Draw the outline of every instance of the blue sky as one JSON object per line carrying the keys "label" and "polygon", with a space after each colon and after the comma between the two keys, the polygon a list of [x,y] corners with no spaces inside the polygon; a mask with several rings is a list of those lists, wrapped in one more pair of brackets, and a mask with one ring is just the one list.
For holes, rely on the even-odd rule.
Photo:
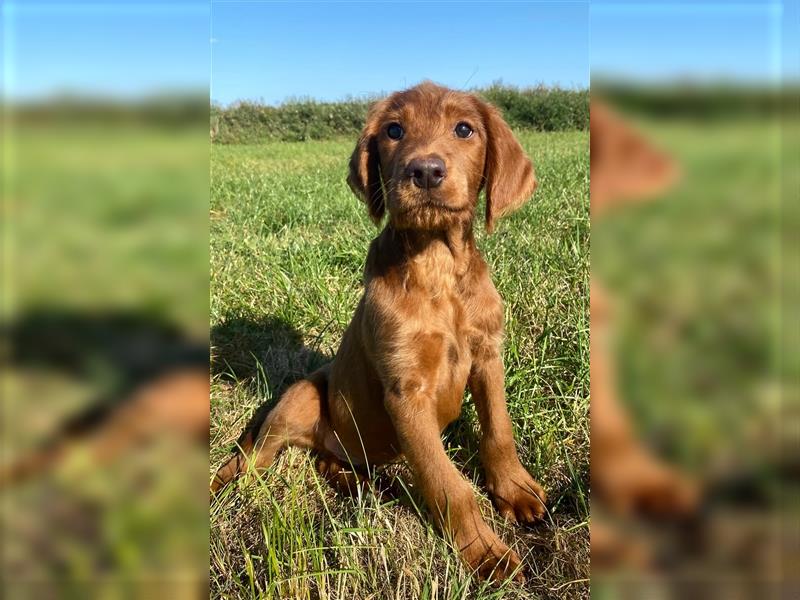
{"label": "blue sky", "polygon": [[42,97],[62,92],[130,97],[177,89],[206,89],[211,82],[212,99],[222,103],[245,99],[279,102],[289,97],[306,96],[329,99],[394,90],[428,77],[457,88],[483,85],[499,79],[515,85],[554,84],[582,88],[588,84],[590,53],[593,73],[655,81],[687,76],[697,79],[724,78],[750,81],[774,79],[780,71],[800,79],[798,1],[674,0],[667,2],[638,0],[555,2],[432,3],[418,2],[277,2],[209,0],[82,0],[2,0],[3,92],[18,98]]}
{"label": "blue sky", "polygon": [[202,90],[208,87],[210,53],[209,38],[211,9],[208,2],[196,0],[80,1],[1,0],[2,4],[3,91],[16,98],[37,98],[65,92],[128,98],[171,90]]}
{"label": "blue sky", "polygon": [[[784,13],[781,2],[767,0],[744,2],[716,0],[674,0],[670,2],[601,1],[592,2],[590,11],[592,26],[591,55],[593,76],[602,74],[649,82],[686,77],[699,80],[722,79],[750,82],[777,81],[783,69],[782,49],[788,51],[786,64],[792,73],[795,69],[790,53],[796,53],[797,29],[791,27],[791,20],[796,20],[796,5],[786,7],[792,12]],[[793,39],[782,35],[782,17],[787,17],[787,31],[793,31]]]}
{"label": "blue sky", "polygon": [[397,3],[339,2],[335,3],[225,2],[213,3],[212,99],[223,104],[246,99],[274,103],[293,96],[307,96],[327,100],[378,93],[402,88],[426,78],[457,88],[485,85],[499,79],[514,85],[556,84],[566,87],[587,87],[589,82],[588,27],[588,2],[527,2],[455,3],[407,2]]}

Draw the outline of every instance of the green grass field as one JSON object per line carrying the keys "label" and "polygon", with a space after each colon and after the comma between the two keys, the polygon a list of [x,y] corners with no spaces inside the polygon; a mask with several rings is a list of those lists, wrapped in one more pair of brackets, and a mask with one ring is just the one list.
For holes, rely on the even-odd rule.
{"label": "green grass field", "polygon": [[[535,164],[540,185],[532,202],[500,224],[496,233],[488,237],[479,226],[478,243],[492,269],[494,282],[505,302],[506,324],[505,364],[507,397],[521,460],[548,491],[550,502],[547,521],[529,529],[504,526],[486,497],[477,453],[478,427],[474,407],[468,397],[460,419],[445,431],[446,448],[456,464],[473,483],[486,517],[524,559],[528,583],[494,588],[473,580],[452,549],[432,528],[404,466],[386,467],[384,477],[398,477],[406,489],[399,499],[383,502],[371,493],[354,499],[340,497],[316,476],[310,456],[299,450],[288,450],[260,480],[243,479],[211,504],[211,590],[216,598],[584,598],[588,596],[589,557],[588,512],[589,433],[588,276],[589,263],[588,174],[588,132],[522,133],[518,135]],[[364,208],[345,185],[346,167],[353,139],[213,147],[212,157],[211,242],[212,430],[211,447],[212,471],[226,457],[255,408],[274,401],[288,385],[331,358],[361,294],[361,273],[369,242],[377,233]]]}

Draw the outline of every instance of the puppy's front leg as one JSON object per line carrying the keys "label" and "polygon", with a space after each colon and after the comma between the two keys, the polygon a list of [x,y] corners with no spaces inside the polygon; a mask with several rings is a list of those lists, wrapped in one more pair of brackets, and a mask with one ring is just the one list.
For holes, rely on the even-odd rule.
{"label": "puppy's front leg", "polygon": [[386,397],[385,405],[394,425],[399,442],[429,509],[439,528],[451,536],[466,563],[484,579],[502,580],[513,576],[520,581],[524,580],[520,568],[520,559],[485,523],[470,485],[460,474],[446,454],[433,410],[433,402],[420,394],[416,395],[396,394],[389,392]]}
{"label": "puppy's front leg", "polygon": [[469,385],[477,410],[482,431],[480,450],[481,459],[485,469],[487,487],[499,512],[508,520],[520,522],[532,522],[544,515],[546,498],[543,489],[530,475],[520,462],[515,447],[511,422],[506,406],[504,390],[504,370],[498,348],[485,348],[475,354],[469,380]]}

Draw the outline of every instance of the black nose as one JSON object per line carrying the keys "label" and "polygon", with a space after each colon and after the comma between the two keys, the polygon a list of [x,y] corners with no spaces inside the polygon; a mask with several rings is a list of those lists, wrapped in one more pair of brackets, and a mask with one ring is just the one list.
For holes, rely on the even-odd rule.
{"label": "black nose", "polygon": [[438,187],[446,176],[446,168],[443,160],[437,156],[430,156],[423,158],[417,158],[410,161],[406,167],[405,172],[406,176],[410,177],[415,185],[420,188],[427,189]]}

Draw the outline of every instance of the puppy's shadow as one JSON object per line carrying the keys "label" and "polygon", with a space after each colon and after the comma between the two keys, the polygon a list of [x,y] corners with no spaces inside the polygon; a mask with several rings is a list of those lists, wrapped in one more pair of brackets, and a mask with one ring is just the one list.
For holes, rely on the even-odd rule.
{"label": "puppy's shadow", "polygon": [[255,426],[259,426],[268,412],[290,385],[332,360],[332,356],[322,352],[316,347],[304,343],[302,333],[281,317],[271,316],[263,319],[255,319],[243,317],[227,317],[211,328],[211,371],[213,377],[235,384],[245,386],[250,394],[268,400],[257,409],[245,428],[245,433]]}

